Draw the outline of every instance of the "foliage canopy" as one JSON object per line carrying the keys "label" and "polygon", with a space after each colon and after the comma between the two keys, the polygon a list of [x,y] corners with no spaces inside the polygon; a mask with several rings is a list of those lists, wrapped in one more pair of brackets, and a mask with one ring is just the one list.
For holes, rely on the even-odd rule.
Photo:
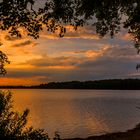
{"label": "foliage canopy", "polygon": [[[90,25],[91,26],[95,26],[96,32],[100,37],[104,37],[105,35],[109,35],[112,37],[119,32],[125,28],[132,37],[133,41],[134,41],[134,45],[139,54],[140,51],[140,0],[111,0],[113,1],[107,0],[46,0],[45,5],[40,8],[35,8],[35,4],[39,0],[3,0],[0,4],[0,30],[8,30],[10,35],[13,36],[22,37],[20,30],[22,27],[27,33],[27,35],[31,36],[36,39],[39,38],[39,32],[45,27],[50,32],[59,32],[59,37],[63,37],[66,31],[65,25],[72,25],[76,29],[80,26]],[[4,69],[3,65],[0,65],[0,69]],[[5,69],[4,72],[5,74]]]}

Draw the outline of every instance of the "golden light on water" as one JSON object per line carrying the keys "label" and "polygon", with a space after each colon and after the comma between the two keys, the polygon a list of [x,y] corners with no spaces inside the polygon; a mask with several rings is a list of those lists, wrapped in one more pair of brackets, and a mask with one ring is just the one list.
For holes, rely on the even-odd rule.
{"label": "golden light on water", "polygon": [[[92,114],[90,114],[85,106],[78,104],[77,103],[78,99],[79,101],[85,98],[83,96],[79,97],[78,95],[74,94],[70,91],[66,91],[69,93],[67,94],[66,95],[65,90],[57,90],[57,92],[52,90],[30,90],[22,89],[24,90],[19,89],[21,90],[12,90],[14,99],[14,106],[16,110],[23,112],[24,109],[29,108],[30,110],[30,114],[28,118],[28,125],[26,126],[33,126],[36,128],[44,128],[48,131],[50,136],[53,136],[55,131],[60,131],[64,134],[62,135],[67,135],[71,134],[71,136],[77,132],[80,132],[84,134],[83,130],[87,132],[87,134],[91,134],[101,132],[108,132],[109,129],[107,125],[99,120],[102,118],[97,118],[97,114],[96,110],[94,113],[94,107],[92,110]],[[91,96],[90,93],[89,96]],[[53,92],[55,93],[50,93]]]}
{"label": "golden light on water", "polygon": [[[95,135],[104,134],[109,132],[124,131],[128,129],[133,127],[135,123],[139,122],[139,113],[133,105],[137,105],[139,96],[139,91],[128,91],[124,93],[128,96],[124,96],[121,91],[117,91],[111,92],[113,91],[95,90],[52,90],[34,89],[36,90],[30,89],[17,89],[15,90],[11,90],[13,94],[14,104],[14,108],[22,113],[24,109],[29,108],[30,110],[30,114],[28,118],[29,121],[27,126],[34,126],[34,128],[44,128],[48,132],[50,137],[53,137],[55,131],[59,131],[62,137],[85,137]],[[133,94],[133,99],[132,97]],[[131,112],[136,112],[134,113]]]}

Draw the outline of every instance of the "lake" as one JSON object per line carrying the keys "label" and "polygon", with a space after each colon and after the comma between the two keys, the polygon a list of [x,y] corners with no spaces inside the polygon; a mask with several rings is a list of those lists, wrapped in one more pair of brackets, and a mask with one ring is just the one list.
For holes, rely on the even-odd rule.
{"label": "lake", "polygon": [[44,128],[48,133],[50,137],[53,137],[55,130],[59,132],[62,138],[86,137],[93,135],[99,135],[104,133],[120,131],[124,131],[133,127],[140,122],[140,110],[136,107],[140,106],[140,91],[126,90],[123,91],[121,90],[67,90],[37,89],[12,89],[14,100],[14,107],[18,110],[22,111],[26,108],[30,108],[29,122],[28,124],[33,126],[36,128]]}

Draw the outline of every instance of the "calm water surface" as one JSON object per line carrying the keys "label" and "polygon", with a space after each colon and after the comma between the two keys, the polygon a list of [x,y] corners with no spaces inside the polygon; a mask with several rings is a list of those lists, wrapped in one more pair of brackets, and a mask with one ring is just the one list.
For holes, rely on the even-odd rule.
{"label": "calm water surface", "polygon": [[140,105],[140,91],[123,91],[117,90],[119,91],[105,90],[63,90],[29,89],[17,89],[13,90],[14,104],[16,109],[22,111],[26,108],[30,108],[29,124],[37,128],[42,128],[46,129],[51,137],[52,137],[55,131],[59,131],[62,138],[79,137],[85,137],[93,135],[98,135],[104,133],[118,131],[124,131],[128,129],[133,128],[136,124],[140,122],[140,110],[136,107]]}

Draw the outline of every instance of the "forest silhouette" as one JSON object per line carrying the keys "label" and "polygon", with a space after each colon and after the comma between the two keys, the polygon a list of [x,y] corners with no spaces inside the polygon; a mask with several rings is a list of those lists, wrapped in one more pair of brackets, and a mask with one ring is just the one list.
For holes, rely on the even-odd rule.
{"label": "forest silhouette", "polygon": [[1,89],[101,89],[118,90],[140,90],[140,79],[106,79],[108,80],[103,80],[87,81],[82,82],[78,81],[61,82],[52,82],[45,84],[44,82],[44,84],[28,86],[23,85],[19,86],[18,85],[16,86],[10,85],[12,86],[0,86]]}

